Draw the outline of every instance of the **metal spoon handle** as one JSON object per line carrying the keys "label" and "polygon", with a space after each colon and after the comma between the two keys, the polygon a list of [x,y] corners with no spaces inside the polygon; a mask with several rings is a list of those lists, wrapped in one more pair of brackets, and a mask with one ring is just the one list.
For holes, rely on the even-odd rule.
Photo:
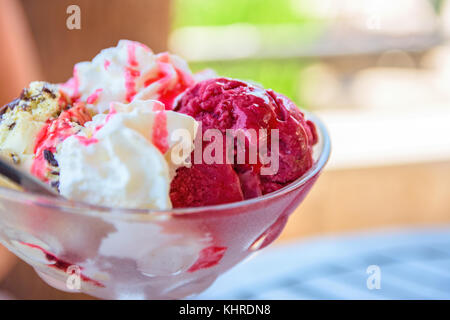
{"label": "metal spoon handle", "polygon": [[36,178],[30,174],[19,169],[1,157],[0,158],[0,174],[4,176],[21,187],[26,191],[40,194],[48,196],[59,197],[59,194],[47,185]]}

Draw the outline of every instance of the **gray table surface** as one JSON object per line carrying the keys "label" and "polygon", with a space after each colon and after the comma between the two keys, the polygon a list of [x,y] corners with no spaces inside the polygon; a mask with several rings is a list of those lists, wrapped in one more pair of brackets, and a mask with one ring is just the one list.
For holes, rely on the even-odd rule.
{"label": "gray table surface", "polygon": [[[417,229],[395,229],[313,238],[286,245],[274,245],[258,253],[229,271],[217,280],[214,285],[195,299],[450,299],[450,225]],[[379,270],[376,276],[379,281],[379,289],[375,288],[369,289],[367,282],[370,275],[367,270],[370,265]]]}

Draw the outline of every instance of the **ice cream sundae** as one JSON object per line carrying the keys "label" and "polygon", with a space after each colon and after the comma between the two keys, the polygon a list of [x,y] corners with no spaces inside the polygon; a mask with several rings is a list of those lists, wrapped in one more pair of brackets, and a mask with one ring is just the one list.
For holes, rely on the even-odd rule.
{"label": "ice cream sundae", "polygon": [[[62,84],[34,82],[24,89],[20,97],[4,107],[0,127],[0,150],[1,154],[50,185],[67,198],[104,206],[133,208],[166,209],[174,207],[194,207],[227,203],[257,197],[282,188],[303,175],[313,165],[312,148],[317,140],[314,124],[308,120],[296,105],[284,96],[256,85],[233,79],[214,77],[196,77],[181,58],[167,53],[155,54],[146,46],[137,42],[122,40],[117,47],[105,49],[90,62],[83,62],[75,65],[72,78]],[[260,151],[252,160],[249,150],[257,149],[262,138],[268,145],[266,155],[276,160],[276,167],[267,173],[267,164],[262,161]],[[226,145],[230,130],[243,134],[240,144]],[[220,138],[223,149],[208,153],[216,162],[206,158],[206,153]],[[269,141],[277,139],[277,149],[272,150]],[[180,139],[180,130],[184,130],[189,138]],[[214,139],[208,138],[211,129],[217,131]],[[173,162],[174,151],[184,150]],[[236,135],[228,141],[236,142]]]}
{"label": "ice cream sundae", "polygon": [[57,199],[0,187],[0,241],[34,268],[47,283],[62,290],[77,290],[102,298],[182,298],[205,289],[222,273],[252,253],[271,243],[281,232],[289,216],[304,198],[316,180],[328,157],[329,145],[323,143],[324,130],[319,121],[311,122],[289,98],[254,83],[221,77],[210,71],[193,74],[184,60],[169,53],[154,54],[146,45],[122,39],[116,47],[103,50],[92,61],[75,64],[71,78],[64,83],[31,82],[20,94],[18,98],[0,109],[0,156],[36,177],[62,196]]}

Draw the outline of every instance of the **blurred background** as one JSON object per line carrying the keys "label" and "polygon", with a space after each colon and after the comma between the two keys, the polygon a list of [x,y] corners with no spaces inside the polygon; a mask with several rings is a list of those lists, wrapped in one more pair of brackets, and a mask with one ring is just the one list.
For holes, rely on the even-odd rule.
{"label": "blurred background", "polygon": [[[331,252],[362,253],[364,239],[373,244],[401,242],[422,250],[422,243],[433,243],[432,252],[439,251],[438,266],[425,272],[436,275],[418,286],[413,279],[424,273],[423,266],[415,274],[410,264],[403,267],[410,271],[399,293],[384,296],[392,298],[415,298],[402,293],[421,292],[439,282],[440,289],[420,298],[450,298],[450,230],[450,175],[450,0],[232,0],[203,1],[199,0],[128,0],[126,6],[122,0],[39,0],[1,0],[0,5],[0,71],[0,105],[12,100],[29,81],[39,79],[60,83],[70,77],[75,62],[92,59],[102,48],[113,46],[122,38],[137,40],[149,45],[155,52],[169,50],[185,58],[194,72],[211,67],[220,75],[251,80],[289,96],[302,108],[317,114],[325,121],[332,138],[333,151],[328,167],[300,208],[292,215],[286,228],[277,243],[280,248],[289,242],[289,256],[294,252],[319,252],[322,258],[334,256]],[[70,298],[83,299],[87,296],[61,293],[45,285],[28,266],[18,261],[4,249],[0,247],[0,288],[7,296],[21,299]],[[367,297],[348,287],[353,280],[331,280],[326,267],[322,275],[326,281],[325,295],[309,297],[338,298]],[[66,7],[75,3],[81,7],[81,30],[66,29]],[[427,261],[433,258],[427,253],[406,255],[405,260],[412,259]],[[309,298],[304,296],[287,295],[278,289],[269,298]],[[393,228],[400,231],[401,237],[396,239],[391,231],[383,231]],[[320,239],[307,248],[303,246],[312,239]],[[438,243],[445,247],[441,250],[436,247]],[[367,240],[375,232],[376,236]]]}

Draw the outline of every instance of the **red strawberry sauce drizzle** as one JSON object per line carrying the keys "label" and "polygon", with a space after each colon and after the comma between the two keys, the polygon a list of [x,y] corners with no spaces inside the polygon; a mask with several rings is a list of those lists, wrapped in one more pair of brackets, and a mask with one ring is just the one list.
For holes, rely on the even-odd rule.
{"label": "red strawberry sauce drizzle", "polygon": [[108,70],[109,65],[110,67],[111,62],[109,60],[105,59],[104,64],[104,69],[107,70]]}
{"label": "red strawberry sauce drizzle", "polygon": [[125,81],[126,95],[125,100],[129,103],[132,101],[134,97],[137,93],[136,88],[135,89],[136,84],[135,82],[136,78],[140,76],[140,72],[137,70],[133,69],[129,67],[125,67]]}
{"label": "red strawberry sauce drizzle", "polygon": [[96,103],[98,99],[100,94],[103,90],[104,89],[98,88],[100,89],[96,89],[94,93],[89,96],[86,101],[87,104],[92,104]]}
{"label": "red strawberry sauce drizzle", "polygon": [[[165,104],[167,110],[171,110],[175,99],[179,95],[194,84],[194,80],[192,76],[173,66],[170,61],[170,57],[168,53],[162,53],[157,56],[158,71],[156,76],[145,81],[144,86],[146,87],[156,82],[159,82],[158,100]],[[136,43],[132,42],[127,45],[127,58],[128,66],[125,67],[124,76],[124,85],[126,90],[125,97],[126,102],[130,103],[134,98],[137,93],[136,86],[136,80],[141,74],[138,68],[139,64],[136,58],[136,46],[141,45],[146,51],[152,52],[149,48],[143,45]],[[81,96],[79,90],[80,82],[77,68],[75,65],[73,72],[73,77],[61,86],[69,89],[72,93],[71,97],[72,101],[78,101]],[[97,89],[94,93],[89,96],[86,101],[89,104],[94,104],[97,100],[102,89]],[[173,87],[170,87],[174,74],[174,70],[178,79]],[[104,70],[108,69],[111,63],[109,60],[104,60]]]}
{"label": "red strawberry sauce drizzle", "polygon": [[155,104],[153,106],[152,111],[164,111],[165,109],[165,105],[162,103],[156,100],[155,99]]}
{"label": "red strawberry sauce drizzle", "polygon": [[158,111],[155,117],[152,132],[152,140],[153,144],[157,147],[162,154],[165,154],[169,148],[168,141],[167,120],[167,116],[165,111]]}
{"label": "red strawberry sauce drizzle", "polygon": [[78,141],[83,145],[86,146],[90,146],[88,145],[94,144],[98,142],[98,139],[97,139],[93,137],[89,138],[84,136],[75,136]]}
{"label": "red strawberry sauce drizzle", "polygon": [[110,109],[108,113],[105,118],[104,122],[95,127],[93,135],[95,135],[100,129],[104,127],[109,120],[117,113],[116,109],[114,107],[113,103],[110,104]]}
{"label": "red strawberry sauce drizzle", "polygon": [[136,88],[136,78],[140,76],[140,71],[134,68],[138,67],[138,62],[137,62],[135,53],[136,47],[136,43],[130,43],[127,48],[128,54],[128,62],[129,66],[126,67],[124,76],[125,78],[126,100],[129,104],[133,99],[137,93]]}
{"label": "red strawberry sauce drizzle", "polygon": [[[46,258],[49,262],[53,262],[55,263],[47,264],[47,266],[53,268],[58,269],[66,273],[69,267],[75,265],[73,264],[68,262],[60,259],[56,256],[48,251],[37,245],[29,243],[23,242],[19,242],[22,244],[27,246],[31,248],[37,249],[44,253],[46,257]],[[99,287],[105,287],[103,284],[82,274],[80,274],[80,278],[85,282],[89,282]],[[84,268],[80,267],[79,267],[81,271]]]}
{"label": "red strawberry sauce drizzle", "polygon": [[[176,97],[194,84],[193,78],[189,75],[173,66],[170,61],[170,57],[168,53],[162,53],[157,56],[158,72],[156,77],[151,78],[145,81],[144,86],[146,87],[158,81],[159,87],[158,93],[159,95],[158,100],[165,104],[166,110],[171,110]],[[173,78],[173,68],[175,70],[178,80],[174,86],[170,88],[171,81]]]}
{"label": "red strawberry sauce drizzle", "polygon": [[138,67],[138,63],[136,59],[136,43],[130,42],[127,47],[128,55],[128,64],[134,67]]}
{"label": "red strawberry sauce drizzle", "polygon": [[198,270],[212,267],[218,264],[223,257],[227,249],[226,247],[214,246],[210,246],[205,248],[200,251],[199,256],[195,263],[186,271],[190,272],[194,272]]}
{"label": "red strawberry sauce drizzle", "polygon": [[36,136],[34,150],[35,158],[33,161],[31,168],[31,173],[44,181],[48,181],[47,174],[49,169],[46,161],[44,157],[44,150],[48,150],[53,153],[56,151],[56,146],[70,136],[76,133],[74,129],[73,122],[78,122],[81,126],[86,122],[91,120],[91,116],[83,103],[76,103],[74,107],[61,113],[58,118],[49,120],[46,123]]}
{"label": "red strawberry sauce drizzle", "polygon": [[103,123],[99,125],[94,128],[94,132],[92,133],[92,137],[89,138],[84,136],[75,136],[76,138],[82,145],[87,146],[94,144],[98,142],[98,139],[94,137],[98,131],[103,128],[106,123],[117,113],[116,109],[113,106],[111,103],[109,113],[107,114]]}

